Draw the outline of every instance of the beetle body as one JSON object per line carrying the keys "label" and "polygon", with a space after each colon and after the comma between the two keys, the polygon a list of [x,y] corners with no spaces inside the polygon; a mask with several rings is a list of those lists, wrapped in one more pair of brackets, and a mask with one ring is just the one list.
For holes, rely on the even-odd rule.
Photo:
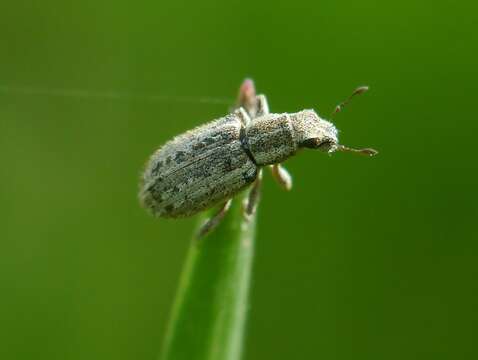
{"label": "beetle body", "polygon": [[266,114],[251,120],[242,108],[233,113],[180,135],[167,143],[152,155],[143,174],[140,195],[141,202],[154,216],[175,218],[190,216],[229,199],[255,181],[262,166],[280,163],[296,153],[300,147],[316,148],[330,152],[337,149],[337,131],[331,122],[321,119],[312,109],[290,114]]}
{"label": "beetle body", "polygon": [[151,211],[153,215],[163,217],[182,217],[189,216],[214,205],[226,198],[233,196],[255,180],[257,173],[257,167],[244,150],[241,140],[242,123],[237,115],[232,114],[211,122],[178,136],[155,152],[151,157],[144,173],[140,198],[144,206]]}

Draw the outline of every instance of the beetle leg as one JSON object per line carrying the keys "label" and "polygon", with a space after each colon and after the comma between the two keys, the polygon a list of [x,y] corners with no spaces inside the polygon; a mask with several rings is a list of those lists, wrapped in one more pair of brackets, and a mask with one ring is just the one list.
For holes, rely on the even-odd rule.
{"label": "beetle leg", "polygon": [[243,210],[244,216],[248,221],[254,213],[255,213],[260,196],[260,189],[262,182],[262,169],[259,169],[257,177],[252,186],[249,192],[248,198],[244,200],[243,206]]}
{"label": "beetle leg", "polygon": [[274,164],[270,166],[270,167],[273,177],[282,188],[287,191],[290,191],[292,187],[292,178],[288,171],[280,164]]}
{"label": "beetle leg", "polygon": [[228,199],[223,205],[216,214],[207,220],[206,221],[201,227],[198,232],[197,237],[197,238],[201,238],[207,235],[208,234],[218,226],[223,219],[225,215],[229,209],[232,202],[232,199]]}
{"label": "beetle leg", "polygon": [[252,119],[269,113],[269,108],[267,100],[264,94],[256,95],[256,91],[254,83],[251,79],[246,78],[240,87],[236,104],[237,107],[243,107],[248,113]]}
{"label": "beetle leg", "polygon": [[253,118],[262,116],[268,114],[269,114],[269,107],[267,99],[265,95],[261,94],[256,96],[255,116],[253,116]]}
{"label": "beetle leg", "polygon": [[241,107],[235,110],[236,117],[237,116],[238,116],[241,122],[244,127],[248,126],[251,122],[252,121],[249,115],[245,109]]}

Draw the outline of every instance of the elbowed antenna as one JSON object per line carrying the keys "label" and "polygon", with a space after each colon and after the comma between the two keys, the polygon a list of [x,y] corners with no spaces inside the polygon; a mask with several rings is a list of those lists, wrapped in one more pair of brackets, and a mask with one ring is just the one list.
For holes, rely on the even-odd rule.
{"label": "elbowed antenna", "polygon": [[378,154],[378,151],[374,149],[368,148],[360,149],[356,149],[352,148],[342,145],[337,145],[337,147],[336,151],[347,152],[351,152],[356,153],[367,156],[374,156]]}
{"label": "elbowed antenna", "polygon": [[342,110],[351,100],[354,96],[364,93],[369,90],[369,87],[367,86],[361,86],[357,88],[356,88],[352,94],[346,99],[338,105],[336,107],[333,112],[332,111],[331,117]]}

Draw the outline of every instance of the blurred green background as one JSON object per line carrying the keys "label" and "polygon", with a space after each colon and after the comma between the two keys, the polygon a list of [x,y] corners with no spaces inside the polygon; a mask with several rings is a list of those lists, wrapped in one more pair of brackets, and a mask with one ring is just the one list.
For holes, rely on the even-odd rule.
{"label": "blurred green background", "polygon": [[[477,83],[478,3],[471,1],[228,1],[85,1],[4,1],[0,5],[0,359],[157,359],[179,276],[196,219],[174,221],[152,219],[138,205],[136,195],[140,170],[151,152],[170,137],[226,113],[229,105],[199,102],[200,97],[233,99],[244,76],[254,77],[259,91],[267,94],[273,112],[290,112],[312,107],[325,116],[358,85],[369,84],[372,91],[359,98],[334,119],[345,145],[377,147],[381,155],[372,159],[346,154],[326,155],[308,150],[285,164],[294,177],[294,191],[283,193],[267,173],[259,215],[257,244],[245,359],[470,359],[478,357],[477,129]],[[152,98],[143,94],[156,94],[170,98]],[[135,96],[105,96],[112,92]]]}

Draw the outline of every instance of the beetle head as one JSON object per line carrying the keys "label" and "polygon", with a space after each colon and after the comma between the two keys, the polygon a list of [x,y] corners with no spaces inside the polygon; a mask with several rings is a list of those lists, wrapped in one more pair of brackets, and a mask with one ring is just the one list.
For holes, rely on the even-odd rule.
{"label": "beetle head", "polygon": [[319,117],[314,110],[304,110],[291,115],[292,122],[296,135],[297,142],[299,147],[317,149],[324,152],[331,153],[337,151],[356,152],[365,155],[372,156],[378,154],[374,149],[354,149],[338,144],[338,131],[332,123]]}
{"label": "beetle head", "polygon": [[312,110],[304,110],[292,115],[292,122],[296,133],[296,137],[299,147],[317,149],[326,152],[332,152],[336,150],[338,142],[337,134],[338,132],[333,124],[321,118]]}

